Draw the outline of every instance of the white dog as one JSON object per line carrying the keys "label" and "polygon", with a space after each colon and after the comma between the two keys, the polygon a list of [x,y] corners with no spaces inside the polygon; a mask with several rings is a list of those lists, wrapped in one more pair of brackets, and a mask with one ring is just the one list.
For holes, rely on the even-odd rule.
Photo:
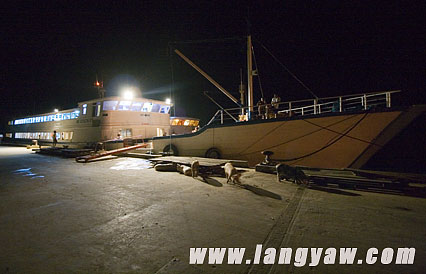
{"label": "white dog", "polygon": [[194,178],[198,177],[199,173],[199,169],[200,165],[199,166],[199,161],[195,160],[191,163],[191,169],[192,177]]}
{"label": "white dog", "polygon": [[239,179],[241,175],[238,172],[235,168],[231,163],[226,163],[224,167],[225,174],[227,179],[227,183],[229,183],[229,181],[232,181],[232,183],[240,183]]}

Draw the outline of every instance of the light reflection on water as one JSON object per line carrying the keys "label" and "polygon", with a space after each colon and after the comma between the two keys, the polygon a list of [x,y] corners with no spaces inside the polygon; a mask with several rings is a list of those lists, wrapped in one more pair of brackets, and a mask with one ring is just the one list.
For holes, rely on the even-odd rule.
{"label": "light reflection on water", "polygon": [[46,177],[42,175],[37,175],[37,174],[32,172],[31,169],[33,168],[22,168],[24,169],[20,169],[13,171],[14,174],[18,174],[24,176],[31,177],[31,179],[38,178],[42,178]]}

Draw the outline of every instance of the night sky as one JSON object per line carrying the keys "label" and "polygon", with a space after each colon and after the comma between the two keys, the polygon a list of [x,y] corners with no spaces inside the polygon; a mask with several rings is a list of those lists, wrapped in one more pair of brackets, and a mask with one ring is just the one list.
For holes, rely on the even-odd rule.
{"label": "night sky", "polygon": [[[398,98],[401,104],[425,103],[426,71],[425,45],[426,37],[426,14],[423,1],[273,1],[242,2],[230,1],[205,2],[201,1],[135,1],[97,2],[59,1],[55,2],[41,1],[26,2],[11,1],[1,9],[1,34],[0,113],[2,127],[9,120],[22,116],[75,107],[79,101],[97,98],[97,91],[92,87],[96,75],[103,78],[108,96],[117,95],[121,86],[134,85],[139,87],[144,97],[163,100],[172,96],[178,114],[202,118],[202,124],[214,114],[216,107],[203,95],[203,91],[209,91],[210,95],[226,107],[235,107],[233,103],[198,73],[175,54],[169,54],[171,46],[181,51],[237,97],[241,68],[246,82],[245,37],[249,30],[253,37],[255,54],[263,90],[268,101],[275,92],[284,100],[312,98],[309,92],[291,77],[261,46],[266,47],[319,97],[365,92],[402,89],[404,93]],[[202,43],[169,43],[195,40],[216,40]],[[259,83],[255,80],[255,101],[260,98]]]}

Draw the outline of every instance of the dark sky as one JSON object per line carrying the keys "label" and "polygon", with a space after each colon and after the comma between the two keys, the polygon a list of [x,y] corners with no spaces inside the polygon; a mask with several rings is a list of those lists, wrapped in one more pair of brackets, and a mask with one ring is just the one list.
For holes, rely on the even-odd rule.
{"label": "dark sky", "polygon": [[[169,55],[168,46],[171,41],[204,40],[236,37],[241,39],[211,43],[179,44],[174,45],[236,96],[242,67],[245,81],[245,36],[248,30],[247,17],[250,22],[260,77],[267,100],[276,92],[285,100],[311,98],[310,94],[291,77],[260,45],[265,46],[319,97],[375,91],[402,89],[401,102],[406,104],[425,103],[426,71],[425,45],[426,37],[426,21],[423,1],[259,1],[241,5],[234,1],[205,2],[201,1],[115,1],[84,1],[37,1],[29,2],[11,1],[1,9],[1,46],[0,111],[2,126],[8,120],[19,116],[75,107],[79,101],[96,98],[97,94],[92,86],[96,73],[103,78],[108,95],[117,95],[120,85],[135,84],[140,86],[143,96],[163,100],[170,95],[170,86],[174,87],[173,97],[179,114],[203,118],[204,123],[217,109],[201,92],[205,91],[229,108],[234,106],[225,96],[175,54]],[[256,81],[255,100],[261,96]]]}

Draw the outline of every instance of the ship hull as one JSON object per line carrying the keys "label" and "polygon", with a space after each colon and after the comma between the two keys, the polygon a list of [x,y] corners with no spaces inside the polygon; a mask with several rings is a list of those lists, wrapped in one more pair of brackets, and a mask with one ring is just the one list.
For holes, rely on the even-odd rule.
{"label": "ship hull", "polygon": [[359,113],[331,114],[308,117],[295,117],[288,119],[265,120],[237,123],[230,125],[211,126],[193,134],[153,139],[153,149],[155,153],[161,153],[171,146],[179,155],[205,157],[213,150],[223,159],[236,159],[248,161],[251,167],[265,160],[262,151],[270,151],[274,152],[272,159],[282,161],[288,164],[326,168],[359,168],[364,164],[394,136],[407,125],[424,110],[424,106],[401,110],[372,111]]}

